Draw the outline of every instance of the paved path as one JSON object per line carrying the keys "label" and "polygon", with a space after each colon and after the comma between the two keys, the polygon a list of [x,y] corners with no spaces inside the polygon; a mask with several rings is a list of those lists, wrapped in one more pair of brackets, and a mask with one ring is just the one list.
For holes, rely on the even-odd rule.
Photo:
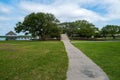
{"label": "paved path", "polygon": [[107,76],[100,67],[99,67],[90,59],[85,55],[78,49],[72,45],[69,41],[68,36],[67,38],[66,34],[61,34],[61,39],[63,42],[65,46],[66,50],[68,54],[69,61],[69,65],[67,75],[67,80],[109,80]]}

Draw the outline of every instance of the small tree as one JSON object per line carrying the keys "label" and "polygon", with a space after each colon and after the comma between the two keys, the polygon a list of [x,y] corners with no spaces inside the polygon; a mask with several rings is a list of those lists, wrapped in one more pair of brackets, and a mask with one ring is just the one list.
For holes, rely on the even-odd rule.
{"label": "small tree", "polygon": [[[54,29],[54,33],[60,33],[58,32],[59,30],[58,29],[60,28],[57,27],[57,23],[60,21],[57,19],[56,18],[53,14],[48,13],[44,13],[40,12],[41,13],[32,13],[28,15],[25,17],[23,22],[18,22],[16,25],[15,30],[17,33],[21,32],[25,32],[25,34],[30,34],[34,37],[38,36],[40,38],[38,39],[45,40],[47,36],[52,36],[49,34],[52,34]],[[60,34],[56,34],[58,35]]]}

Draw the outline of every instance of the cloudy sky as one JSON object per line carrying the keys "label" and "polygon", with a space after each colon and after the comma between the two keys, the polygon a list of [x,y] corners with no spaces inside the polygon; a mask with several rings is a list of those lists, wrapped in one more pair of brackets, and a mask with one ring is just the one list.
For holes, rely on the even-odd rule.
{"label": "cloudy sky", "polygon": [[33,12],[46,12],[54,14],[61,22],[67,22],[76,20],[80,20],[85,19],[89,21],[90,22],[94,23],[96,26],[97,27],[101,28],[106,25],[109,24],[113,24],[120,25],[120,0],[0,0],[0,35],[5,35],[8,31],[13,30],[14,32],[14,28],[17,22],[19,21],[23,21],[24,17],[30,13]]}

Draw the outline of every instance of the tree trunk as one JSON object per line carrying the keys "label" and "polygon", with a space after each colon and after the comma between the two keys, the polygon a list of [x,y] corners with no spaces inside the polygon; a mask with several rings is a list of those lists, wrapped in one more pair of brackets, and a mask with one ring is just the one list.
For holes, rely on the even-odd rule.
{"label": "tree trunk", "polygon": [[39,42],[41,39],[41,35],[39,35]]}
{"label": "tree trunk", "polygon": [[42,35],[41,38],[42,41],[45,41],[46,39],[46,35]]}
{"label": "tree trunk", "polygon": [[113,39],[115,39],[115,37],[116,36],[112,35]]}

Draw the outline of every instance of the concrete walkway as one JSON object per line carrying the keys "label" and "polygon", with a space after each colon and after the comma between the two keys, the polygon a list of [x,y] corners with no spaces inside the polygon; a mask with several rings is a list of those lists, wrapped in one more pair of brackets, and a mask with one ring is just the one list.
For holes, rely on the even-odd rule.
{"label": "concrete walkway", "polygon": [[69,61],[69,65],[67,75],[67,80],[109,80],[109,78],[107,76],[100,67],[99,67],[90,59],[85,55],[78,49],[75,47],[70,43],[68,38],[66,34],[61,34],[61,40],[62,40],[64,44],[68,55]]}

